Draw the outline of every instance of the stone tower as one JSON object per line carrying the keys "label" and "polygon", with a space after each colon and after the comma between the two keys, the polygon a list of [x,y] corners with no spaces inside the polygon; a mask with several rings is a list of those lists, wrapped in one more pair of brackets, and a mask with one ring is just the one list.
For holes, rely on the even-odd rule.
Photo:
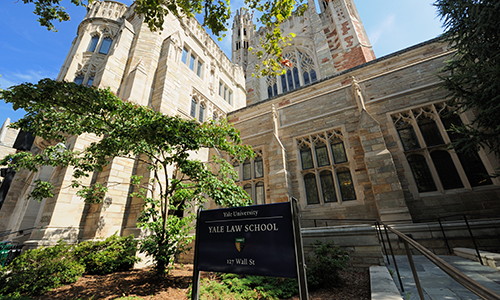
{"label": "stone tower", "polygon": [[241,66],[246,73],[248,62],[248,50],[250,42],[254,35],[254,25],[252,21],[252,16],[245,8],[241,8],[237,11],[233,22],[232,33],[232,62]]}
{"label": "stone tower", "polygon": [[[253,55],[249,55],[246,72],[247,106],[281,94],[286,93],[319,80],[332,76],[341,72],[375,59],[375,56],[353,0],[319,0],[320,12],[318,13],[313,1],[309,1],[307,10],[301,15],[293,14],[280,25],[282,34],[286,36],[293,33],[295,37],[291,40],[290,45],[283,49],[283,57],[293,64],[285,68],[285,75],[277,76],[269,76],[265,78],[255,78],[247,75],[254,71],[253,66],[262,62]],[[253,35],[250,41],[250,47],[259,48],[259,38],[264,37],[269,28],[260,28]],[[241,14],[237,14],[235,18],[235,29],[240,24]],[[237,43],[234,38],[238,33],[233,32],[233,50]],[[242,65],[242,64],[235,60],[234,49],[233,51],[233,62]]]}

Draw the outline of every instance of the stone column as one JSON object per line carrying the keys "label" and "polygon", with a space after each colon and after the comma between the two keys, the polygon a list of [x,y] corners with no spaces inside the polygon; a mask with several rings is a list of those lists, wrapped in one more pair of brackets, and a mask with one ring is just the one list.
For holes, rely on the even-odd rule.
{"label": "stone column", "polygon": [[358,132],[365,155],[365,163],[370,179],[381,221],[385,222],[400,221],[411,221],[411,217],[404,198],[402,187],[397,174],[395,165],[392,156],[387,147],[379,124],[366,110],[362,109],[358,128]]}

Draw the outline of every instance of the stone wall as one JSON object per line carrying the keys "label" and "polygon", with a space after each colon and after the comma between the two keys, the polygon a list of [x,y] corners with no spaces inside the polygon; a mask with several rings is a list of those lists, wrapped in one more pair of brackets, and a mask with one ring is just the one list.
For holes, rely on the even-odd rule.
{"label": "stone wall", "polygon": [[[477,187],[467,186],[467,179],[464,173],[460,175],[465,187],[445,190],[441,188],[432,192],[419,192],[415,179],[406,157],[414,152],[405,151],[393,121],[393,115],[409,110],[421,110],[423,106],[445,107],[446,91],[440,88],[437,73],[450,56],[450,52],[446,45],[436,40],[424,43],[346,71],[333,77],[233,112],[229,114],[235,127],[240,130],[243,142],[257,149],[264,149],[264,160],[269,164],[276,159],[276,149],[272,147],[272,141],[278,139],[285,154],[287,176],[280,180],[272,182],[266,178],[266,203],[276,202],[273,192],[286,184],[289,189],[289,195],[298,199],[305,217],[311,219],[331,218],[336,219],[380,219],[385,222],[410,221],[420,221],[428,217],[441,216],[458,213],[500,212],[499,179],[492,179],[492,184]],[[304,179],[307,170],[302,170],[299,146],[301,140],[323,136],[333,131],[341,133],[349,162],[333,167],[347,167],[351,174],[357,200],[312,204],[307,203]],[[498,165],[498,160],[481,150],[479,154],[488,171]],[[278,116],[277,128],[273,129],[273,106]],[[438,173],[432,173],[434,180],[438,182]],[[324,168],[317,167],[316,176]],[[455,165],[460,168],[458,158]],[[461,120],[467,121],[465,114]],[[442,128],[441,135],[446,136]]]}

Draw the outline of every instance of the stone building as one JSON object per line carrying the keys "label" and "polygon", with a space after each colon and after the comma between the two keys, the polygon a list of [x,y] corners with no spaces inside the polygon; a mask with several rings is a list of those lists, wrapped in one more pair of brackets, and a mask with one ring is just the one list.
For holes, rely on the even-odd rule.
{"label": "stone building", "polygon": [[[229,117],[236,128],[240,130],[243,142],[252,146],[257,155],[251,160],[233,163],[239,174],[239,182],[257,204],[287,201],[290,196],[297,198],[302,208],[305,226],[312,226],[312,219],[376,219],[384,221],[423,222],[431,218],[460,213],[500,213],[500,180],[481,176],[499,167],[499,160],[482,148],[477,155],[460,155],[447,148],[456,136],[446,131],[452,124],[468,123],[471,117],[467,114],[448,116],[445,95],[436,74],[453,52],[437,38],[376,60],[353,0],[319,1],[319,14],[312,0],[303,16],[292,16],[282,26],[284,33],[296,33],[293,43],[284,49],[283,60],[291,63],[283,75],[260,78],[250,76],[257,59],[247,52],[268,29],[255,30],[249,13],[241,9],[235,16],[232,37],[232,61],[221,51],[196,20],[168,15],[162,32],[152,33],[132,8],[116,1],[93,1],[81,25],[57,79],[108,88],[123,99],[149,106],[165,114],[197,119],[201,122],[211,118]],[[124,235],[136,232],[135,222],[141,207],[140,200],[129,197],[129,181],[132,174],[147,175],[147,170],[132,159],[115,159],[106,169],[88,180],[122,183],[109,190],[102,204],[85,204],[70,187],[71,170],[46,168],[37,173],[19,172],[0,212],[0,231],[15,231],[29,227],[37,228],[25,240],[30,247],[53,243],[61,238],[71,242],[119,233]],[[56,196],[37,204],[27,200],[31,181],[40,178],[50,179],[56,187]],[[91,136],[71,137],[66,147],[79,150],[96,138]],[[33,151],[43,148],[46,142],[36,139]],[[207,161],[209,150],[197,154],[196,158]]]}

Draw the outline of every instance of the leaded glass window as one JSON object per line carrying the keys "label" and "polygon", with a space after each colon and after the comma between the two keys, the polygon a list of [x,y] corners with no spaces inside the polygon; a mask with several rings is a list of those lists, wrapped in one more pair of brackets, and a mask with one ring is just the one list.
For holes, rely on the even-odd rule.
{"label": "leaded glass window", "polygon": [[445,190],[458,188],[462,188],[463,185],[457,170],[450,155],[447,151],[441,150],[437,150],[439,151],[434,151],[430,154],[435,167],[439,177],[442,185]]}
{"label": "leaded glass window", "polygon": [[[298,139],[299,152],[306,198],[308,204],[320,204],[333,203],[341,201],[356,200],[356,195],[349,167],[348,159],[344,144],[342,133],[338,130],[332,130]],[[314,160],[312,153],[314,153]]]}
{"label": "leaded glass window", "polygon": [[187,50],[184,46],[182,54],[182,58],[181,59],[184,64],[187,64],[188,52],[188,48]]}
{"label": "leaded glass window", "polygon": [[255,178],[259,178],[263,177],[263,162],[261,157],[256,157],[254,161],[254,166]]}
{"label": "leaded glass window", "polygon": [[335,163],[342,163],[347,161],[347,157],[345,152],[344,145],[343,141],[339,140],[333,140],[331,145]]}
{"label": "leaded glass window", "polygon": [[328,156],[328,153],[326,145],[322,144],[320,145],[315,147],[317,160],[319,166],[325,166],[330,164]]}
{"label": "leaded glass window", "polygon": [[285,93],[293,90],[303,85],[306,85],[311,83],[317,81],[317,74],[315,70],[315,63],[309,54],[297,49],[287,50],[285,48],[282,59],[288,63],[285,65],[285,73],[277,76],[268,76],[267,80],[267,92],[268,98],[275,96],[280,93]]}
{"label": "leaded glass window", "polygon": [[88,80],[87,81],[87,85],[88,87],[92,86],[94,80],[94,76],[90,76]]}
{"label": "leaded glass window", "polygon": [[84,75],[83,74],[79,74],[81,75],[76,76],[74,80],[74,84],[75,83],[79,85],[81,85],[82,84],[84,79]]}
{"label": "leaded glass window", "polygon": [[202,65],[203,67],[202,61],[201,63],[198,59],[197,66],[197,72],[196,72],[199,77],[201,77],[202,73]]}
{"label": "leaded glass window", "polygon": [[243,164],[243,180],[250,180],[252,178],[251,175],[251,165],[250,160],[246,160]]}
{"label": "leaded glass window", "polygon": [[342,200],[346,201],[349,200],[355,200],[356,198],[352,180],[351,175],[349,169],[345,168],[341,168],[337,171],[337,175],[339,182],[340,189],[342,197]]}
{"label": "leaded glass window", "polygon": [[310,204],[319,204],[319,200],[316,181],[316,178],[314,174],[309,173],[304,176],[304,182],[306,191],[307,203]]}
{"label": "leaded glass window", "polygon": [[427,146],[431,146],[440,145],[444,144],[444,142],[435,121],[432,120],[432,119],[427,118],[419,120],[418,125]]}
{"label": "leaded glass window", "polygon": [[248,184],[243,187],[243,188],[246,193],[251,197],[252,197],[252,188],[251,184]]}
{"label": "leaded glass window", "polygon": [[255,152],[256,156],[252,159],[245,160],[242,164],[233,158],[232,160],[232,164],[239,177],[234,180],[240,182],[241,186],[243,186],[245,191],[252,197],[254,204],[265,204],[265,175],[263,161],[262,150],[256,150]]}
{"label": "leaded glass window", "polygon": [[420,147],[419,143],[414,132],[413,127],[410,126],[408,127],[398,129],[398,133],[401,141],[405,150],[410,150],[419,149]]}
{"label": "leaded glass window", "polygon": [[413,176],[417,184],[418,191],[421,192],[436,191],[437,189],[430,171],[427,163],[425,157],[421,155],[415,154],[416,155],[411,155],[407,157],[408,162],[412,171]]}
{"label": "leaded glass window", "polygon": [[107,38],[104,38],[101,44],[100,48],[99,53],[107,55],[109,51],[112,41],[113,40],[109,37],[105,37]]}
{"label": "leaded glass window", "polygon": [[195,61],[196,58],[195,57],[192,53],[190,57],[189,68],[194,71]]}
{"label": "leaded glass window", "polygon": [[302,166],[303,171],[304,170],[309,169],[314,167],[313,164],[311,152],[311,150],[310,148],[300,149],[301,158]]}
{"label": "leaded glass window", "polygon": [[264,204],[265,202],[265,191],[264,184],[263,182],[259,182],[256,184],[255,191],[256,196],[255,194],[256,199],[255,204]]}
{"label": "leaded glass window", "polygon": [[100,39],[99,35],[93,35],[92,37],[87,51],[92,52],[94,52],[98,43],[99,39]]}
{"label": "leaded glass window", "polygon": [[337,199],[335,189],[335,185],[333,179],[332,173],[330,171],[326,170],[327,171],[322,171],[320,174],[320,178],[322,190],[324,197],[324,202],[328,203],[329,202],[337,202]]}
{"label": "leaded glass window", "polygon": [[459,127],[463,125],[460,117],[453,108],[448,107],[445,103],[438,103],[419,108],[415,108],[408,111],[401,112],[392,116],[396,128],[415,182],[418,192],[441,191],[492,184],[485,167],[478,154],[474,153],[463,153],[450,151],[450,142],[456,141],[461,137],[459,133],[452,131],[452,127]]}
{"label": "leaded glass window", "polygon": [[196,117],[196,113],[198,102],[193,98],[191,102],[191,109],[190,113],[191,117],[195,118]]}
{"label": "leaded glass window", "polygon": [[199,119],[197,119],[201,122],[204,122],[205,109],[205,105],[203,104],[201,104],[199,108]]}

